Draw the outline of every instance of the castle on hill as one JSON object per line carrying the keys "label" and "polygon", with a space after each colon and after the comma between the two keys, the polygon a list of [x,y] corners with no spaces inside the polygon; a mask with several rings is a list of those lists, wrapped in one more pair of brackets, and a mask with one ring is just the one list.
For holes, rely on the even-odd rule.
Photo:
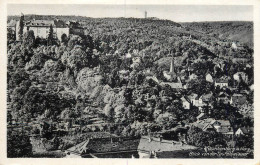
{"label": "castle on hill", "polygon": [[19,21],[12,20],[8,23],[7,27],[11,32],[11,33],[15,35],[16,40],[18,41],[22,40],[22,35],[20,35],[25,33],[25,32],[30,30],[34,32],[34,36],[37,37],[46,39],[48,36],[49,32],[52,27],[53,30],[53,34],[56,39],[61,40],[61,37],[64,33],[67,37],[71,34],[79,35],[84,34],[84,30],[80,27],[78,22],[75,22],[71,21],[65,22],[61,20],[32,20],[26,21],[24,20],[24,16],[22,13]]}

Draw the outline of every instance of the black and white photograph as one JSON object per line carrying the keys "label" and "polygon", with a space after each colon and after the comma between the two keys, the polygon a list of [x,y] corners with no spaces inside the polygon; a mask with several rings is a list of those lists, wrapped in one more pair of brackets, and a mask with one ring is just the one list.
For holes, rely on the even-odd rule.
{"label": "black and white photograph", "polygon": [[254,30],[254,5],[224,5],[127,4],[20,4],[7,4],[6,27],[5,41],[6,53],[6,109],[2,109],[6,114],[6,148],[7,158],[80,158],[169,159],[254,159],[255,152],[254,111]]}

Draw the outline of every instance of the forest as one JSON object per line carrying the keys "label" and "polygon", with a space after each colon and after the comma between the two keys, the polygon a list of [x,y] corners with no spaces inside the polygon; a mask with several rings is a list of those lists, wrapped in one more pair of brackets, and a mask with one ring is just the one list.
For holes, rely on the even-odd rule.
{"label": "forest", "polygon": [[[24,20],[39,19],[60,19],[64,21],[71,20],[78,21],[84,29],[84,35],[63,35],[61,41],[54,38],[51,29],[47,38],[35,37],[34,31],[28,31],[23,34],[22,41],[16,41],[14,36],[10,33],[7,34],[8,41],[7,45],[8,65],[7,81],[8,85],[8,142],[9,148],[15,147],[25,150],[7,150],[11,157],[20,156],[21,152],[25,152],[24,156],[31,155],[30,145],[26,147],[12,143],[17,136],[22,136],[24,143],[28,143],[29,136],[38,134],[49,141],[55,138],[58,134],[53,130],[58,130],[60,123],[68,123],[70,131],[58,136],[60,142],[52,148],[61,149],[74,145],[83,138],[85,133],[92,132],[108,132],[116,136],[136,137],[164,131],[166,136],[179,140],[184,139],[190,144],[201,147],[221,145],[228,146],[231,139],[217,132],[205,132],[198,128],[186,127],[197,121],[202,110],[196,106],[191,106],[189,110],[184,108],[182,99],[195,93],[200,97],[210,93],[213,97],[209,103],[213,106],[202,107],[203,111],[210,111],[206,118],[211,118],[230,121],[232,129],[236,130],[241,127],[253,127],[253,117],[247,114],[253,111],[253,92],[252,87],[254,83],[253,40],[248,27],[252,28],[252,22],[214,23],[178,23],[167,20],[128,18],[92,18],[73,16],[44,16],[26,15]],[[220,100],[224,94],[228,100],[234,93],[246,93],[246,105],[249,109],[246,114],[241,112],[241,107]],[[228,80],[228,87],[222,88],[206,80],[208,73],[216,80],[225,76]],[[164,75],[169,69],[173,58],[176,76],[175,80],[168,80]],[[244,137],[237,137],[236,142],[243,142],[244,147],[252,148],[253,140],[250,134],[247,142]],[[237,82],[233,75],[240,71],[246,74],[248,78],[246,82],[241,78]],[[185,127],[179,137],[175,133],[168,135],[167,131],[171,130],[176,127]],[[174,83],[178,81],[177,76],[185,88],[175,88],[169,85],[160,85],[164,83]],[[65,140],[69,135],[75,139],[74,143]],[[7,20],[15,19],[19,21],[19,17],[11,16]],[[95,122],[102,124],[90,128]],[[246,63],[238,61],[246,58]],[[237,32],[231,32],[234,26]],[[234,43],[238,44],[236,48],[232,47]],[[244,35],[250,38],[245,39]]]}

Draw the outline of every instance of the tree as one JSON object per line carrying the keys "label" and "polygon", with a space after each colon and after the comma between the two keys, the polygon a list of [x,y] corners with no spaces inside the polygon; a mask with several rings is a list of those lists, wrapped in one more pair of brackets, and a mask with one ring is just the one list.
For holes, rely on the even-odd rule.
{"label": "tree", "polygon": [[17,69],[14,73],[10,73],[7,80],[9,81],[7,81],[8,83],[8,89],[17,87],[18,85],[24,81],[29,79],[29,75],[26,73],[24,69]]}
{"label": "tree", "polygon": [[21,135],[21,134],[14,135],[10,132],[8,132],[7,139],[7,157],[10,158],[24,157],[28,157],[32,156],[32,146],[30,142],[29,136],[25,135]]}
{"label": "tree", "polygon": [[61,36],[61,42],[65,44],[67,44],[68,40],[68,38],[66,34],[64,32]]}
{"label": "tree", "polygon": [[104,112],[106,116],[110,119],[113,119],[114,115],[114,109],[112,108],[110,104],[106,104],[106,106],[104,108]]}
{"label": "tree", "polygon": [[18,27],[17,32],[18,30],[18,36],[17,40],[20,41],[23,39],[23,35],[24,23],[24,16],[22,13],[20,19],[18,22]]}
{"label": "tree", "polygon": [[53,27],[51,23],[50,27],[47,40],[48,44],[49,45],[53,45],[54,40],[53,31]]}
{"label": "tree", "polygon": [[88,57],[87,59],[88,55],[85,51],[80,48],[76,48],[71,51],[71,55],[69,56],[67,60],[67,64],[70,68],[76,70],[74,71],[78,71],[85,67],[89,64]]}
{"label": "tree", "polygon": [[37,53],[35,54],[34,54],[30,61],[27,63],[26,64],[25,68],[26,70],[30,70],[39,69],[40,70],[44,65],[46,61],[47,61],[49,57],[42,53]]}
{"label": "tree", "polygon": [[34,31],[30,30],[26,32],[25,31],[23,38],[23,43],[25,47],[29,48],[33,48],[35,44],[35,38]]}
{"label": "tree", "polygon": [[223,136],[221,134],[214,132],[204,132],[200,129],[196,127],[193,126],[188,130],[187,135],[187,142],[192,145],[198,146],[199,147],[203,147],[208,146],[215,147],[217,145],[222,145],[224,147],[226,146],[226,142],[224,140]]}
{"label": "tree", "polygon": [[14,31],[10,28],[7,28],[7,39],[8,43],[15,40],[15,35]]}

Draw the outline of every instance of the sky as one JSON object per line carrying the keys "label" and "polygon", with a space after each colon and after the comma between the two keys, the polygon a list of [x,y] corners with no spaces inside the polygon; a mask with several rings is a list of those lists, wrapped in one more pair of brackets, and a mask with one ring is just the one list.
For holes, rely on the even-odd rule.
{"label": "sky", "polygon": [[7,13],[9,15],[20,15],[21,13],[26,14],[51,15],[71,15],[92,17],[96,18],[105,17],[129,17],[144,18],[144,12],[147,11],[148,17],[156,17],[162,19],[166,19],[171,20],[177,22],[189,22],[212,21],[253,21],[253,6],[237,5],[231,5],[233,6],[225,5],[161,5],[103,5],[83,4],[77,5],[67,4],[68,5],[59,4],[8,4]]}

